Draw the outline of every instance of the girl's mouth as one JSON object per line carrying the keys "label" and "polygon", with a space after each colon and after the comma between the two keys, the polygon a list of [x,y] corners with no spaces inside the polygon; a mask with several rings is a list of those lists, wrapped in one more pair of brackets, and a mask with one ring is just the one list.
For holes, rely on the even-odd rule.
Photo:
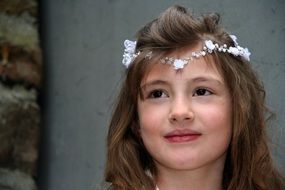
{"label": "girl's mouth", "polygon": [[179,143],[193,141],[199,138],[202,134],[198,132],[191,130],[186,129],[182,130],[175,130],[165,135],[164,137],[168,142],[175,143]]}

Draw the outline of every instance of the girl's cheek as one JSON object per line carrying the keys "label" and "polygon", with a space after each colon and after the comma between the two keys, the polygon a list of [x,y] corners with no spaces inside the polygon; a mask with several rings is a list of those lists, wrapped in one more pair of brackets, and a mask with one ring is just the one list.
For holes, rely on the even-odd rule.
{"label": "girl's cheek", "polygon": [[139,110],[139,115],[141,130],[147,132],[154,132],[158,130],[163,123],[166,118],[165,118],[167,115],[165,107],[164,109],[160,107],[156,106],[141,106]]}

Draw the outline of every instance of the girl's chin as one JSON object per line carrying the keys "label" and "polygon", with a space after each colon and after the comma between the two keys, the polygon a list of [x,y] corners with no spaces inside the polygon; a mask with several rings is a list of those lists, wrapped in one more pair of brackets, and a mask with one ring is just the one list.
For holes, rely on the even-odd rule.
{"label": "girl's chin", "polygon": [[187,159],[183,160],[179,159],[180,160],[172,159],[170,160],[168,160],[166,164],[166,162],[162,164],[159,164],[163,167],[168,168],[175,170],[182,170],[180,171],[185,170],[185,171],[188,170],[193,170],[199,167],[199,164],[195,164],[193,161],[193,159]]}

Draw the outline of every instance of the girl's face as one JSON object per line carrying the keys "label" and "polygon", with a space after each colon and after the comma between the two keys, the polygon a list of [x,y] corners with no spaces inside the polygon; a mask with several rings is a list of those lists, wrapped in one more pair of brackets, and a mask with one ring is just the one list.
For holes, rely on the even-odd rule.
{"label": "girl's face", "polygon": [[[230,96],[228,89],[225,82],[213,63],[206,63],[206,59],[201,58],[192,60],[184,69],[178,71],[174,70],[172,66],[160,63],[156,64],[144,79],[141,86],[144,97],[138,100],[138,108],[140,128],[140,134],[146,148],[154,160],[159,171],[163,169],[186,170],[191,170],[203,168],[207,169],[215,167],[223,168],[228,147],[231,139],[232,127],[231,123],[232,115],[232,110]],[[186,58],[190,56],[193,49],[189,49],[176,51],[168,56],[172,57]]]}

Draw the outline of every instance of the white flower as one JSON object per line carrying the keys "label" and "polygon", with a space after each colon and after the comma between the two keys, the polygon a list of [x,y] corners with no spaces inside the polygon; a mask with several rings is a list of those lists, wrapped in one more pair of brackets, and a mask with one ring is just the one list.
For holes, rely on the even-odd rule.
{"label": "white flower", "polygon": [[174,67],[177,71],[177,69],[181,69],[184,68],[184,64],[185,65],[189,62],[187,60],[179,59],[175,59],[173,62]]}
{"label": "white flower", "polygon": [[248,49],[249,48],[245,48],[238,46],[236,47],[230,47],[228,50],[228,52],[236,56],[240,56],[245,59],[245,60],[250,61],[250,58],[249,58],[251,54]]}
{"label": "white flower", "polygon": [[211,51],[215,49],[215,46],[212,40],[206,40],[205,43],[205,47],[206,45],[207,49],[211,50]]}
{"label": "white flower", "polygon": [[241,56],[248,61],[250,61],[250,58],[249,58],[251,54],[251,52],[249,52],[248,48],[243,48],[243,50]]}
{"label": "white flower", "polygon": [[240,55],[240,50],[236,47],[229,47],[228,52],[236,56]]}
{"label": "white flower", "polygon": [[237,39],[238,38],[234,35],[229,35],[234,42],[235,46],[238,46]]}
{"label": "white flower", "polygon": [[124,53],[122,62],[128,69],[128,66],[132,63],[133,59],[133,56],[131,54],[125,53]]}
{"label": "white flower", "polygon": [[230,47],[228,50],[228,52],[236,56],[240,56],[244,58],[245,60],[250,61],[250,58],[249,58],[251,54],[248,49],[249,48],[244,48],[238,45],[237,41],[237,37],[234,35],[230,35],[231,39],[234,41],[235,47]]}
{"label": "white flower", "polygon": [[124,43],[125,49],[124,51],[122,63],[128,68],[128,67],[132,62],[137,55],[136,53],[135,55],[136,41],[125,40]]}
{"label": "white flower", "polygon": [[123,51],[130,53],[135,53],[136,43],[136,41],[125,40],[124,42],[125,50]]}

